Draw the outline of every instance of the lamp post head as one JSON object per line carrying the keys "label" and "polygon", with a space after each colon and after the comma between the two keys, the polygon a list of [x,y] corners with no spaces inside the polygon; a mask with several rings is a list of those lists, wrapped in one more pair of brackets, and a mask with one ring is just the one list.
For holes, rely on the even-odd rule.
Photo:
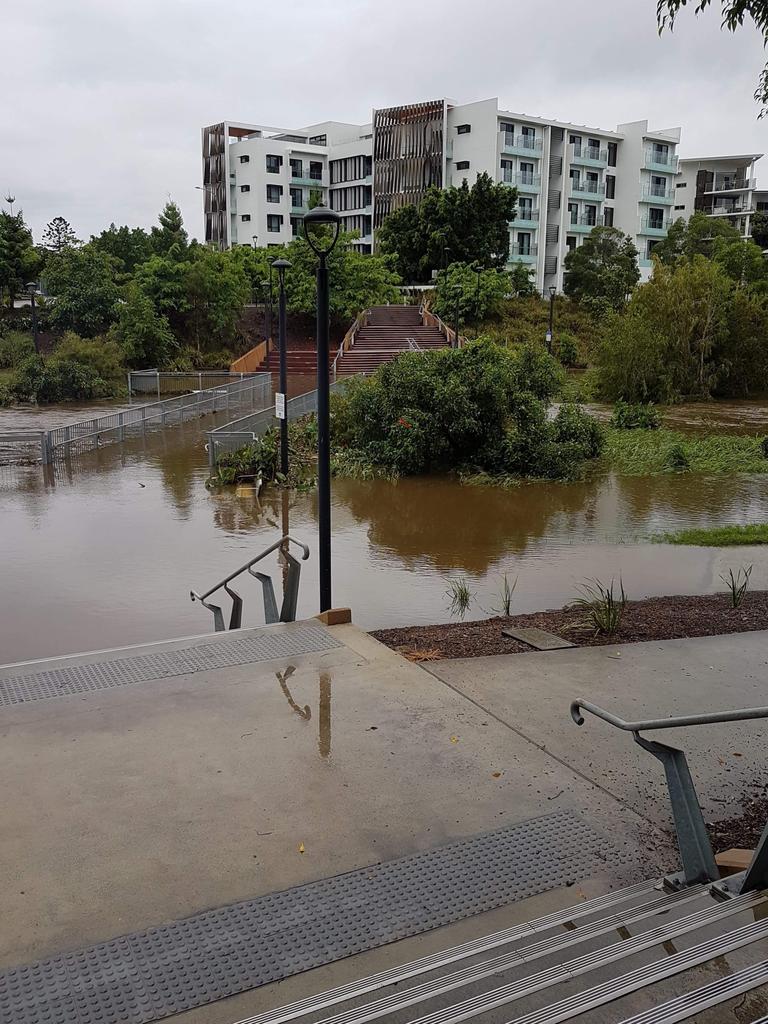
{"label": "lamp post head", "polygon": [[275,260],[271,263],[271,267],[277,271],[281,288],[283,285],[286,270],[291,267],[290,261],[281,258]]}
{"label": "lamp post head", "polygon": [[549,294],[552,299],[555,296],[557,291],[556,286],[550,286],[548,290],[549,290]]}
{"label": "lamp post head", "polygon": [[[338,213],[322,204],[308,211],[303,218],[304,228],[304,236],[311,249],[321,258],[327,257],[336,245],[340,233],[341,219]],[[331,236],[324,236],[311,229],[331,227]]]}
{"label": "lamp post head", "polygon": [[32,295],[36,294],[38,290],[36,282],[30,282],[25,284],[25,289],[28,294]]}

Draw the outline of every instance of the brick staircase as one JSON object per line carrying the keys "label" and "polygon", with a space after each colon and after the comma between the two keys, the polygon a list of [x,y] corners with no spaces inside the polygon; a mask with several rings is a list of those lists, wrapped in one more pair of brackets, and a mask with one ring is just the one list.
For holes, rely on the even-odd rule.
{"label": "brick staircase", "polygon": [[346,375],[360,373],[370,373],[383,363],[390,361],[400,353],[411,348],[409,338],[421,349],[443,348],[446,344],[445,337],[438,328],[424,324],[418,306],[372,306],[365,324],[357,333],[353,346],[338,360],[337,373]]}
{"label": "brick staircase", "polygon": [[[421,349],[439,348],[446,346],[446,338],[437,327],[424,324],[418,306],[409,306],[392,305],[371,307],[365,325],[358,330],[353,344],[337,362],[337,374],[344,375],[372,372],[383,363],[390,361],[402,352],[412,349],[411,340]],[[287,354],[287,368],[290,375],[313,375],[316,371],[316,350],[312,348],[289,348]],[[279,367],[279,353],[276,346],[258,367],[258,372],[269,372],[277,374]],[[336,351],[332,349],[329,360],[330,365],[336,357]]]}

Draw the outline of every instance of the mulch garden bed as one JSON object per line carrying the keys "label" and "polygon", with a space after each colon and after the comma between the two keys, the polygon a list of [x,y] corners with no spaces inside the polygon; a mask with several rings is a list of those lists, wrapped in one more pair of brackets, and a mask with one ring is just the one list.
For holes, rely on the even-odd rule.
{"label": "mulch garden bed", "polygon": [[740,608],[731,608],[729,595],[681,596],[651,598],[628,602],[618,632],[611,636],[600,635],[584,624],[584,610],[577,608],[564,608],[507,617],[499,616],[477,621],[377,630],[371,633],[376,639],[415,661],[426,661],[531,652],[532,647],[501,634],[502,627],[535,627],[557,635],[579,646],[593,646],[727,634],[768,628],[768,591],[755,591],[747,594]]}
{"label": "mulch garden bed", "polygon": [[733,848],[742,849],[755,849],[768,820],[768,791],[763,784],[758,793],[746,796],[741,805],[740,814],[731,818],[708,823],[708,830],[714,850],[719,852]]}

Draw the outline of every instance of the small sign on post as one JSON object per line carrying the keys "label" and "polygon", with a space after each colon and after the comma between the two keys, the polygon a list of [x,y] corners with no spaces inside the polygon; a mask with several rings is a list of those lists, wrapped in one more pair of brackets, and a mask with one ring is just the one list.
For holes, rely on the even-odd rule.
{"label": "small sign on post", "polygon": [[286,403],[285,394],[277,392],[275,396],[275,417],[282,420],[286,419]]}
{"label": "small sign on post", "polygon": [[548,330],[547,329],[545,338],[547,345],[550,345],[552,341],[552,332]]}

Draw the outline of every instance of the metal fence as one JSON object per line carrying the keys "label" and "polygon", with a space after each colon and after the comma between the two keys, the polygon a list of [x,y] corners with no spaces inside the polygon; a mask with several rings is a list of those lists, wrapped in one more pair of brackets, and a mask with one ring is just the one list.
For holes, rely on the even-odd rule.
{"label": "metal fence", "polygon": [[228,370],[177,372],[150,370],[132,371],[127,375],[129,396],[155,394],[158,398],[163,394],[180,394],[222,386],[254,376],[254,373],[233,373]]}
{"label": "metal fence", "polygon": [[46,458],[47,444],[47,432],[40,430],[0,431],[0,461],[5,461],[6,454],[12,452],[14,459],[37,457],[38,452],[43,462],[50,461]]}
{"label": "metal fence", "polygon": [[110,441],[122,441],[129,433],[175,425],[212,413],[246,408],[261,409],[270,406],[272,398],[272,383],[270,374],[251,375],[219,387],[214,387],[149,404],[139,406],[120,412],[79,422],[47,431],[43,447],[43,462],[51,462],[54,458],[99,447]]}
{"label": "metal fence", "polygon": [[[234,420],[206,433],[209,466],[211,473],[215,472],[218,457],[223,453],[235,450],[253,441],[279,422],[274,413],[274,408],[268,408]],[[317,410],[317,389],[288,400],[286,406],[288,420],[295,420],[306,414]],[[354,377],[349,377],[330,384],[331,393],[343,390]]]}

